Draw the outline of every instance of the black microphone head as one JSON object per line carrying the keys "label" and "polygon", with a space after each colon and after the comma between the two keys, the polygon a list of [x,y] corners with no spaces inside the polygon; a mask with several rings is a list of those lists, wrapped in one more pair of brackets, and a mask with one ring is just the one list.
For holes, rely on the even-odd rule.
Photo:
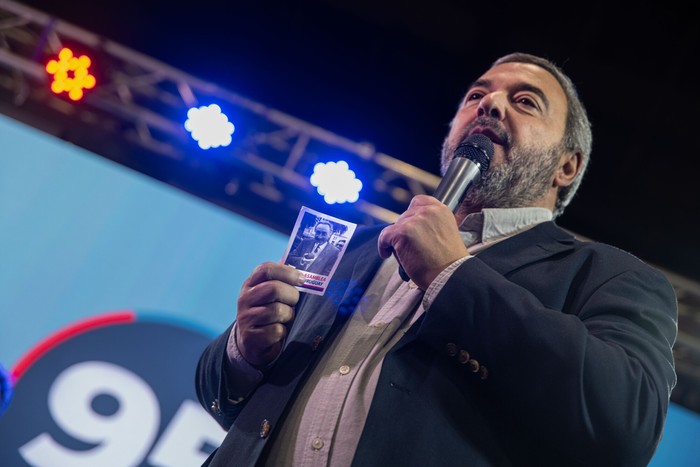
{"label": "black microphone head", "polygon": [[465,157],[478,164],[482,175],[488,170],[494,151],[493,143],[486,135],[476,133],[470,136],[462,143],[457,147],[454,153],[454,157]]}

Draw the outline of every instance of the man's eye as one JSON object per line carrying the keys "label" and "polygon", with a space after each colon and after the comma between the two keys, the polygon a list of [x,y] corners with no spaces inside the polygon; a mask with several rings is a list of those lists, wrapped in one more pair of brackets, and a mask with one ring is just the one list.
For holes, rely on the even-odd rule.
{"label": "man's eye", "polygon": [[528,97],[521,97],[516,100],[516,102],[532,107],[537,107],[536,102],[532,99]]}
{"label": "man's eye", "polygon": [[474,91],[469,94],[468,95],[466,101],[478,100],[482,98],[483,97],[483,93],[476,91]]}

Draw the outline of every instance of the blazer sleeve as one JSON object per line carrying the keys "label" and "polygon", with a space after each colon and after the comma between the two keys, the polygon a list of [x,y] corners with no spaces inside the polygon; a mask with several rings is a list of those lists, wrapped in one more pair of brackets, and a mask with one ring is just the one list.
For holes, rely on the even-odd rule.
{"label": "blazer sleeve", "polygon": [[226,361],[227,357],[226,350],[229,335],[233,327],[233,323],[229,328],[210,343],[205,349],[200,357],[196,370],[195,387],[198,399],[203,408],[226,430],[230,428],[234,420],[245,404],[245,400],[232,400],[226,385]]}
{"label": "blazer sleeve", "polygon": [[[339,316],[347,317],[347,310],[353,309],[361,297],[373,274],[379,266],[380,260],[376,253],[376,238],[383,225],[366,228],[360,228],[355,232],[344,257],[324,296],[311,296],[303,293],[296,305],[296,316],[282,354],[265,372],[261,385],[265,383],[267,378],[276,376],[279,380],[291,381],[304,371],[309,358],[295,362],[296,355],[305,351],[313,345],[313,339],[318,335],[325,337]],[[260,385],[249,395],[231,394],[227,380],[232,381],[237,375],[231,373],[231,369],[227,363],[226,345],[235,322],[205,348],[198,362],[195,375],[195,383],[198,400],[204,409],[211,414],[224,429],[229,430],[244,408],[260,389]],[[278,360],[287,358],[288,364],[280,364]],[[276,389],[282,390],[285,384],[277,384]]]}
{"label": "blazer sleeve", "polygon": [[302,239],[296,247],[291,251],[289,253],[287,257],[287,264],[293,265],[295,267],[299,267],[302,258],[304,254],[310,252],[314,242],[313,239]]}
{"label": "blazer sleeve", "polygon": [[484,383],[485,390],[514,424],[543,445],[554,446],[586,465],[647,465],[661,437],[671,391],[676,381],[672,351],[677,334],[677,302],[673,288],[665,276],[632,256],[610,249],[579,254],[563,260],[546,261],[504,274],[496,271],[476,257],[460,266],[438,295],[428,311],[424,325],[428,329],[445,329],[447,334],[434,341],[437,346],[450,341],[468,350],[475,360],[488,368],[488,378]]}

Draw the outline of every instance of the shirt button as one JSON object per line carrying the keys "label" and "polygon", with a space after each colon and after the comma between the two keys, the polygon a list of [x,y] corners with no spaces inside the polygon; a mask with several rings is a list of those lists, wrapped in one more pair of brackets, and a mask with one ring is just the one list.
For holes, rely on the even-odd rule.
{"label": "shirt button", "polygon": [[316,437],[312,440],[311,445],[314,450],[320,450],[322,447],[323,449],[324,444],[323,440],[319,437]]}
{"label": "shirt button", "polygon": [[411,279],[408,283],[408,287],[411,289],[413,289],[417,288],[417,286]]}
{"label": "shirt button", "polygon": [[347,365],[342,365],[339,369],[340,374],[345,375],[349,373],[350,371],[350,367]]}
{"label": "shirt button", "polygon": [[384,327],[385,323],[381,321],[377,322],[372,325],[374,328],[380,328]]}

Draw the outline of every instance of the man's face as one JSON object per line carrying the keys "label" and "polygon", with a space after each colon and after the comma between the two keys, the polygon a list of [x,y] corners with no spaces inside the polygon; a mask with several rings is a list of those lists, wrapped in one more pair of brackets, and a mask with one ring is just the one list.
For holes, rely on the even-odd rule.
{"label": "man's face", "polygon": [[326,224],[318,224],[315,229],[315,240],[318,242],[323,243],[327,242],[330,236],[330,227]]}
{"label": "man's face", "polygon": [[465,202],[471,206],[484,207],[520,207],[533,205],[551,189],[553,177],[563,151],[562,140],[565,128],[567,109],[566,97],[556,78],[543,69],[535,65],[520,63],[506,63],[490,69],[471,86],[452,122],[450,131],[443,144],[442,157],[442,171],[446,170],[457,146],[472,134],[480,133],[489,137],[494,143],[494,154],[488,171],[468,192]]}

